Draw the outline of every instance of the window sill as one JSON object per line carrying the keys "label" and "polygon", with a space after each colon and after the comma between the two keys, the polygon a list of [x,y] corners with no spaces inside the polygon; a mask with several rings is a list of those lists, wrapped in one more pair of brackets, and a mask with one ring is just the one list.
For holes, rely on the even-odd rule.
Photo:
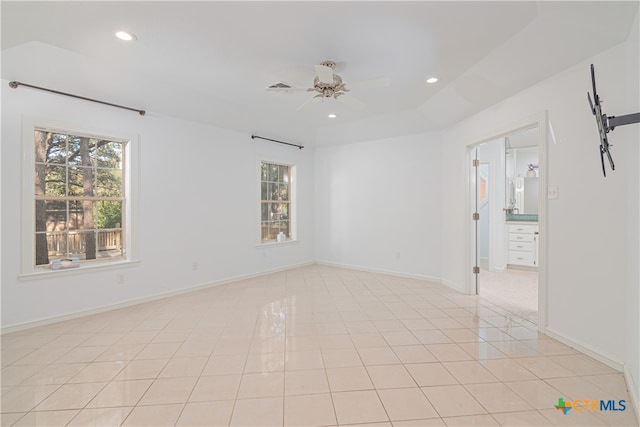
{"label": "window sill", "polygon": [[35,280],[45,278],[60,277],[69,276],[91,272],[110,270],[132,267],[140,263],[140,260],[125,260],[121,261],[117,261],[105,263],[98,263],[87,265],[80,265],[80,267],[67,269],[57,270],[44,269],[18,275],[18,278],[23,281]]}
{"label": "window sill", "polygon": [[285,245],[298,244],[300,240],[293,239],[282,242],[272,241],[261,243],[259,243],[255,246],[258,248],[272,247],[276,246]]}

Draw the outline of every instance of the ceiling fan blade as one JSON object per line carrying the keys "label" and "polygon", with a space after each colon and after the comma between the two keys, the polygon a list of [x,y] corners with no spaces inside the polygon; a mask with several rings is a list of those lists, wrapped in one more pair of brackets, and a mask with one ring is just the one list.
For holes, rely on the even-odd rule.
{"label": "ceiling fan blade", "polygon": [[307,91],[307,88],[297,87],[293,87],[286,83],[282,82],[268,86],[264,89],[268,92],[287,93],[294,93]]}
{"label": "ceiling fan blade", "polygon": [[392,83],[388,77],[382,77],[380,78],[375,78],[369,79],[348,83],[345,85],[348,90],[360,89],[371,88],[380,88],[389,86]]}
{"label": "ceiling fan blade", "polygon": [[333,84],[334,80],[333,75],[333,69],[330,67],[322,65],[315,65],[315,68],[316,74],[318,78],[321,82],[326,83]]}
{"label": "ceiling fan blade", "polygon": [[301,110],[311,103],[315,101],[318,98],[315,96],[310,98],[306,101],[299,107],[298,107],[296,111],[300,111]]}
{"label": "ceiling fan blade", "polygon": [[339,97],[335,99],[340,103],[348,107],[355,109],[361,109],[365,107],[365,103],[364,103],[351,95],[352,94],[346,94],[342,96],[339,96]]}

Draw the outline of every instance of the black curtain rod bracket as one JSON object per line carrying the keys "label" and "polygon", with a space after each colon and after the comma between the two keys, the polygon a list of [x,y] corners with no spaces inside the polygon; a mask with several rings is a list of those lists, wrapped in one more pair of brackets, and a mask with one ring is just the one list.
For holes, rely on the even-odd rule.
{"label": "black curtain rod bracket", "polygon": [[24,83],[17,81],[9,81],[9,86],[14,89],[20,87],[18,86],[23,86],[52,93],[61,95],[92,102],[137,112],[142,116],[146,115],[146,111],[111,103],[77,95],[55,90],[41,87]]}
{"label": "black curtain rod bracket", "polygon": [[273,142],[290,146],[296,147],[299,149],[305,148],[303,147],[305,146],[290,143],[277,140],[263,137],[255,135],[251,135],[251,139],[255,139],[256,138],[265,140]]}

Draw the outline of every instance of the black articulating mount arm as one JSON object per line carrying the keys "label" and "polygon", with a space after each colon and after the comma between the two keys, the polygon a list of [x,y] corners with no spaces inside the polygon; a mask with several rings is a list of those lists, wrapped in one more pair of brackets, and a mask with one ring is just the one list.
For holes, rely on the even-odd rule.
{"label": "black articulating mount arm", "polygon": [[613,116],[609,117],[602,112],[601,101],[596,90],[595,74],[593,64],[590,66],[594,101],[588,92],[588,100],[592,112],[595,116],[599,132],[600,142],[600,154],[603,174],[606,178],[606,172],[605,167],[604,156],[606,153],[612,171],[616,169],[610,152],[611,145],[608,143],[607,134],[618,126],[637,123],[640,123],[640,112],[621,116]]}

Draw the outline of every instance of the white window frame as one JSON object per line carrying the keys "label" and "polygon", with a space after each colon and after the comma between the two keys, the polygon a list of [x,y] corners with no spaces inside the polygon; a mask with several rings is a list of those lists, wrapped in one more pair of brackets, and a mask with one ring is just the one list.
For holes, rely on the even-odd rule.
{"label": "white window frame", "polygon": [[[266,158],[258,159],[256,168],[257,172],[257,246],[262,247],[272,245],[284,245],[298,241],[297,228],[297,165],[290,163]],[[291,236],[285,242],[269,241],[262,241],[262,215],[261,206],[262,202],[261,193],[261,167],[262,163],[275,164],[290,167],[290,177],[289,175],[290,185],[289,193],[290,201],[290,216],[289,223]]]}
{"label": "white window frame", "polygon": [[[121,268],[125,265],[139,262],[136,257],[138,220],[137,222],[138,165],[139,139],[137,135],[116,131],[92,129],[78,125],[58,122],[30,117],[24,117],[22,125],[21,214],[21,268],[20,279],[27,279],[63,275],[96,270]],[[125,203],[123,223],[124,233],[124,249],[123,257],[114,261],[107,261],[93,260],[85,263],[81,262],[80,267],[62,270],[52,270],[47,266],[35,266],[35,225],[34,188],[35,184],[34,169],[35,164],[34,133],[35,129],[45,129],[55,132],[79,135],[109,140],[126,142],[123,152],[125,160],[123,167],[123,173],[125,196]]]}

